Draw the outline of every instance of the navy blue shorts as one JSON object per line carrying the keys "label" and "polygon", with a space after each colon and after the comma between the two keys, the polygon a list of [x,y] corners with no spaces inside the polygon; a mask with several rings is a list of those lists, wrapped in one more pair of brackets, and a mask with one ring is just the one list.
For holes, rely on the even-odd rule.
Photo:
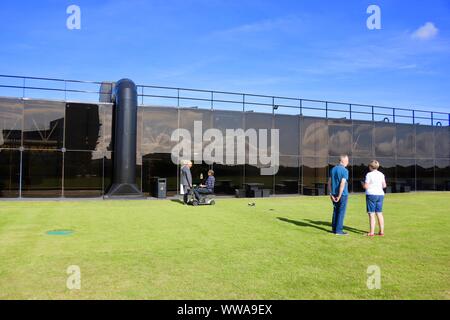
{"label": "navy blue shorts", "polygon": [[383,206],[384,196],[374,195],[366,195],[367,212],[370,213],[382,213],[383,211]]}

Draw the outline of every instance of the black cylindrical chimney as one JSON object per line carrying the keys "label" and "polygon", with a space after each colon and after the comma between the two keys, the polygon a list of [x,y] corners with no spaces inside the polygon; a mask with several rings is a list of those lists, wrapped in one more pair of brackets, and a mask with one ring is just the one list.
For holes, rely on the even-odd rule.
{"label": "black cylindrical chimney", "polygon": [[115,104],[114,109],[114,126],[113,130],[114,141],[113,146],[114,150],[113,155],[113,182],[106,196],[108,198],[118,197],[121,198],[129,198],[144,197],[136,184],[136,149],[137,115],[137,91],[135,83],[128,79],[121,79],[115,85],[113,96]]}

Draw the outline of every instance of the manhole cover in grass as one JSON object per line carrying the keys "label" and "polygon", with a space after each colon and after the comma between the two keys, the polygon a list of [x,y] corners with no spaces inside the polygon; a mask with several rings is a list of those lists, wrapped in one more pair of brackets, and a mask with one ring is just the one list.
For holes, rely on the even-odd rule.
{"label": "manhole cover in grass", "polygon": [[65,236],[73,234],[75,232],[72,230],[50,230],[52,231],[47,231],[46,234],[49,235],[54,235]]}

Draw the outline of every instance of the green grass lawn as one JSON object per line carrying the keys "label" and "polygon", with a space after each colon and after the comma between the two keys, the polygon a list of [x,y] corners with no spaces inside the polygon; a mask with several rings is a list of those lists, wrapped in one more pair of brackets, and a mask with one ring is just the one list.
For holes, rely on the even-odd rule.
{"label": "green grass lawn", "polygon": [[[351,195],[346,221],[349,237],[338,237],[330,234],[331,205],[327,197],[302,197],[257,199],[255,208],[247,206],[249,199],[218,199],[216,206],[188,207],[170,201],[0,202],[0,299],[450,299],[450,193],[390,194],[385,201],[386,237],[368,238],[363,235],[368,226],[364,195]],[[67,268],[71,265],[78,265],[81,270],[81,290],[70,290],[66,288]],[[376,264],[381,268],[381,290],[367,290],[367,267]],[[75,230],[71,236],[46,235],[47,230],[66,229]]]}

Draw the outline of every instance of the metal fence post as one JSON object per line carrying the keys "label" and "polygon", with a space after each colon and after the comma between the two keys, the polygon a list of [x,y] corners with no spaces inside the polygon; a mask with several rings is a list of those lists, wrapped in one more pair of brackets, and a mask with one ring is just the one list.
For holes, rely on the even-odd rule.
{"label": "metal fence post", "polygon": [[211,110],[214,110],[214,91],[211,91]]}
{"label": "metal fence post", "polygon": [[25,93],[26,79],[27,78],[23,77],[23,85],[22,90],[23,88],[23,93],[22,98],[25,98]]}
{"label": "metal fence post", "polygon": [[276,97],[272,96],[272,115],[276,114],[275,113],[275,98]]}

